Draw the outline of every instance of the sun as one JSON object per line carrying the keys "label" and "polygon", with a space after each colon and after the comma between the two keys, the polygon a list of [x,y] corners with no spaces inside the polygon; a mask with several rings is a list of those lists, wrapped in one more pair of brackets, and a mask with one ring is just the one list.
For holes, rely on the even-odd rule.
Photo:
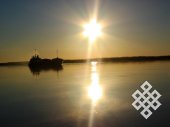
{"label": "sun", "polygon": [[95,41],[97,37],[101,36],[102,32],[102,28],[101,24],[97,23],[96,19],[92,19],[90,22],[84,25],[84,33],[83,31],[84,36],[88,38],[90,42],[94,42]]}

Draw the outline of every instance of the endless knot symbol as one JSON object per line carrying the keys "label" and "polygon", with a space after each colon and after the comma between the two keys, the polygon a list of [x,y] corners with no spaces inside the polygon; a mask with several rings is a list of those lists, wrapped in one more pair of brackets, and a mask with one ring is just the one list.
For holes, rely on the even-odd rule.
{"label": "endless knot symbol", "polygon": [[161,104],[158,100],[161,96],[158,91],[155,90],[151,92],[152,91],[150,91],[152,87],[146,80],[140,87],[142,88],[143,92],[141,92],[138,90],[135,91],[132,95],[132,96],[135,100],[132,104],[135,109],[138,110],[142,108],[142,111],[140,113],[145,119],[149,118],[152,114],[152,111],[149,109],[151,108],[155,110],[158,109]]}

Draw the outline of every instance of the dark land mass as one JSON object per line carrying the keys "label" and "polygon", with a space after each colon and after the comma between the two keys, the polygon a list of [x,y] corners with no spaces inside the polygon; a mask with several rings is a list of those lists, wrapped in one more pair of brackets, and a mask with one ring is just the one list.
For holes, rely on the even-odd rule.
{"label": "dark land mass", "polygon": [[[126,57],[118,57],[102,58],[86,59],[82,59],[68,60],[64,60],[63,63],[85,63],[93,61],[104,62],[146,62],[161,61],[170,61],[170,55],[166,55],[168,56],[142,56]],[[0,63],[0,66],[17,66],[28,65],[28,61],[23,61],[25,62],[14,62]]]}
{"label": "dark land mass", "polygon": [[10,62],[4,63],[0,63],[0,66],[23,66],[28,65],[28,61],[23,61],[25,62],[21,61],[23,62]]}
{"label": "dark land mass", "polygon": [[97,58],[86,60],[87,59],[72,60],[64,60],[64,63],[82,63],[94,61],[103,62],[145,62],[160,61],[170,61],[170,56],[168,55],[166,56],[142,56],[126,57],[118,57],[102,58]]}

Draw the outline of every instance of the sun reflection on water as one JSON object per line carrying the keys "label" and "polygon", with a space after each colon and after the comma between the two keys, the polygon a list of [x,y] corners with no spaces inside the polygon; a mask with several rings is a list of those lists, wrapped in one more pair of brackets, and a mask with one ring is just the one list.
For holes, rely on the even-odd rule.
{"label": "sun reflection on water", "polygon": [[90,113],[89,120],[89,127],[92,127],[93,125],[94,115],[95,111],[95,107],[97,104],[97,100],[98,102],[100,98],[101,100],[102,94],[102,89],[99,82],[99,75],[97,71],[97,62],[91,62],[91,83],[88,90],[88,95],[92,101]]}
{"label": "sun reflection on water", "polygon": [[88,90],[88,94],[92,101],[95,103],[101,98],[102,94],[102,89],[99,84],[99,76],[98,75],[96,65],[97,67],[97,62],[91,62],[91,67],[92,65],[91,69],[92,68],[91,80],[91,84]]}

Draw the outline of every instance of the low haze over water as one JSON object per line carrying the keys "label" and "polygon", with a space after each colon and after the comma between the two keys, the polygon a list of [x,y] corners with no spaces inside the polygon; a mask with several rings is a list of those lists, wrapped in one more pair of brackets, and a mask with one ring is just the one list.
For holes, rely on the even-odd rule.
{"label": "low haze over water", "polygon": [[[58,126],[63,127],[86,127],[90,126],[97,127],[152,127],[159,126],[166,127],[170,126],[168,121],[170,117],[170,85],[170,62],[154,62],[132,63],[91,63],[87,64],[83,63],[79,64],[64,64],[62,70],[45,70],[38,72],[32,72],[27,66],[9,67],[0,67],[0,127],[54,127]],[[159,101],[163,104],[146,120],[132,105],[133,99],[131,94],[141,87],[140,86],[145,81],[147,81],[162,95]],[[93,84],[98,91],[93,91],[97,96],[90,97],[89,90]]]}

